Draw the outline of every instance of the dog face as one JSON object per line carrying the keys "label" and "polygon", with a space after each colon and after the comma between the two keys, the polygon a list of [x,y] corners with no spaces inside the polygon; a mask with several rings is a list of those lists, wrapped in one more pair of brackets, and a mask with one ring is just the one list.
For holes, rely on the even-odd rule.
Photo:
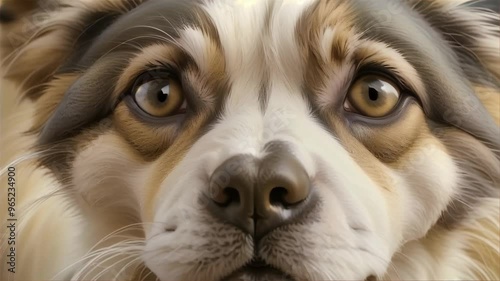
{"label": "dog face", "polygon": [[[406,244],[423,238],[435,227],[451,229],[468,217],[473,206],[484,197],[498,197],[499,174],[499,129],[492,100],[497,101],[499,81],[498,56],[498,27],[489,23],[495,17],[454,1],[316,1],[312,0],[196,1],[151,0],[145,1],[108,0],[104,1],[74,1],[56,5],[40,31],[34,32],[23,48],[8,57],[7,76],[23,83],[37,108],[32,133],[36,136],[42,162],[64,183],[87,220],[94,222],[108,219],[100,233],[139,223],[145,243],[136,255],[161,280],[244,280],[248,278],[280,280],[362,280],[372,276],[384,276],[400,266],[394,256]],[[20,28],[15,18],[3,28]]]}

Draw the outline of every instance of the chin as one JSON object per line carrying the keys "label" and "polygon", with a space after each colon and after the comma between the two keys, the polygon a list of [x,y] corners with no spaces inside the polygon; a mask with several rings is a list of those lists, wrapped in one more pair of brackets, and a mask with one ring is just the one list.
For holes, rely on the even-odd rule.
{"label": "chin", "polygon": [[[5,93],[19,102],[12,106],[20,124],[8,127],[0,151],[10,157],[2,162],[2,177],[7,181],[13,168],[18,176],[16,274],[1,264],[1,280],[257,281],[382,280],[500,280],[499,254],[500,176],[500,74],[498,14],[487,8],[488,3],[462,0],[380,0],[373,1],[279,0],[44,0],[4,0],[0,6],[2,76],[17,89]],[[9,239],[1,238],[1,255],[10,253]]]}

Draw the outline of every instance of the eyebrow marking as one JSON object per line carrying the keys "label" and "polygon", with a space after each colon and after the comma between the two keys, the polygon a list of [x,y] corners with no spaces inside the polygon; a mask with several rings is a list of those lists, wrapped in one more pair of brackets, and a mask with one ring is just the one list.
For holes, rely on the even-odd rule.
{"label": "eyebrow marking", "polygon": [[301,44],[310,51],[321,56],[326,61],[331,62],[335,60],[343,60],[348,58],[352,46],[356,41],[358,36],[356,32],[356,27],[354,19],[354,14],[349,3],[344,2],[319,0],[304,13],[298,23],[296,32],[300,38]]}
{"label": "eyebrow marking", "polygon": [[202,73],[211,73],[217,75],[224,75],[220,72],[223,72],[225,67],[222,52],[219,47],[210,36],[207,35],[204,31],[199,28],[188,27],[180,31],[179,46],[191,56]]}

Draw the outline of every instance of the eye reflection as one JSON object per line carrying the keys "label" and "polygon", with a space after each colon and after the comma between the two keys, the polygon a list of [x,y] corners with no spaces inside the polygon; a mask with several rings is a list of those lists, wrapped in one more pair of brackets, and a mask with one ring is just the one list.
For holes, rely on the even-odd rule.
{"label": "eye reflection", "polygon": [[392,111],[398,103],[400,97],[400,93],[397,87],[389,80],[384,77],[375,75],[366,75],[356,80],[349,90],[347,97],[345,106],[346,110],[355,112],[368,117],[382,117],[392,112]]}
{"label": "eye reflection", "polygon": [[151,74],[147,73],[137,79],[136,85],[132,92],[134,99],[140,108],[145,112],[156,117],[165,117],[183,113],[183,106],[185,106],[184,98],[181,85],[177,80],[169,76],[153,78]]}

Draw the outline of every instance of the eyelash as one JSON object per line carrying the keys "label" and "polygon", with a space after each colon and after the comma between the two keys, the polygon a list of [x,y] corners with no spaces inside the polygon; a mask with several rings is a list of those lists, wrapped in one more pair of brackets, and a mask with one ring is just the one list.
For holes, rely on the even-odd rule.
{"label": "eyelash", "polygon": [[394,84],[398,86],[402,94],[403,93],[414,93],[408,86],[404,79],[398,75],[397,75],[395,71],[390,70],[395,68],[385,66],[378,64],[367,64],[360,67],[356,74],[352,80],[352,84],[358,79],[363,76],[368,75],[377,75],[382,76],[394,82]]}

